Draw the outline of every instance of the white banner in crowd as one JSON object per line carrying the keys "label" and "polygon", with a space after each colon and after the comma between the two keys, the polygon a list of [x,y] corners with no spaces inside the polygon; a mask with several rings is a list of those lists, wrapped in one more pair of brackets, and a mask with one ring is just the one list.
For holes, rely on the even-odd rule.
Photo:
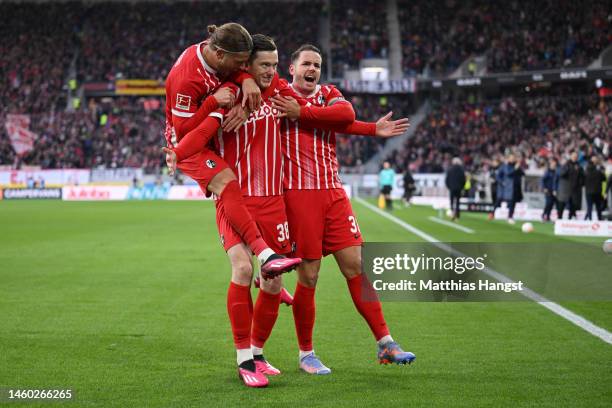
{"label": "white banner in crowd", "polygon": [[[541,221],[542,217],[543,209],[535,208],[530,208],[526,203],[518,203],[515,208],[513,218],[518,221]],[[494,216],[495,220],[505,220],[508,218],[509,210],[504,202],[501,207],[496,209]],[[576,215],[578,219],[583,219],[585,215],[585,211],[577,211]],[[553,221],[557,220],[557,212],[555,208],[551,213],[551,220]],[[569,216],[569,211],[565,210],[565,217]]]}
{"label": "white banner in crowd", "polygon": [[32,150],[36,139],[39,138],[37,134],[29,130],[30,120],[30,115],[7,114],[6,117],[5,127],[13,148],[18,155],[22,155]]}
{"label": "white banner in crowd", "polygon": [[183,185],[179,186],[172,186],[169,190],[167,198],[169,200],[202,200],[206,198],[198,185]]}
{"label": "white banner in crowd", "polygon": [[69,185],[86,184],[90,182],[90,170],[86,169],[58,169],[56,170],[10,170],[0,171],[0,185],[27,185],[28,179],[32,179],[35,181],[42,179],[46,185]]}
{"label": "white banner in crowd", "polygon": [[129,187],[127,186],[71,186],[62,188],[62,199],[66,201],[95,201],[118,200],[126,200],[128,195]]}
{"label": "white banner in crowd", "polygon": [[608,221],[593,221],[571,220],[559,220],[555,222],[554,235],[577,236],[611,237],[612,237],[612,222]]}

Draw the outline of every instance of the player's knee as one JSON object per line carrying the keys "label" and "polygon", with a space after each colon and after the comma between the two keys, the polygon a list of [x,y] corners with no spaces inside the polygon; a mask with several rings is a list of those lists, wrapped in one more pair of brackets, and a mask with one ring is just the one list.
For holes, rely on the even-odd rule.
{"label": "player's knee", "polygon": [[260,285],[261,285],[261,289],[265,291],[267,293],[276,294],[280,293],[282,286],[282,279],[280,276],[273,279],[267,279],[269,280],[262,279]]}
{"label": "player's knee", "polygon": [[245,260],[246,261],[237,261],[232,264],[232,279],[236,282],[244,286],[249,285],[252,279],[253,275],[253,268],[250,262]]}
{"label": "player's knee", "polygon": [[300,283],[301,284],[309,288],[315,288],[318,280],[318,272],[313,272],[307,273],[299,273],[298,275],[298,279]]}
{"label": "player's knee", "polygon": [[341,270],[346,279],[350,279],[360,274],[361,274],[361,256],[360,254],[343,263]]}

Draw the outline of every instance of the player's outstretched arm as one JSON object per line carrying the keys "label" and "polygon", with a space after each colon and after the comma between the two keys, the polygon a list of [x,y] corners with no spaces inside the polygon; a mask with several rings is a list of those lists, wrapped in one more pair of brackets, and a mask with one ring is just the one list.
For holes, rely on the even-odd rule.
{"label": "player's outstretched arm", "polygon": [[[347,126],[317,126],[326,130],[332,130],[339,133],[354,135],[371,136],[386,138],[398,136],[406,132],[410,126],[409,118],[403,118],[396,120],[390,120],[393,112],[392,111],[379,118],[377,122],[366,122],[357,120]],[[314,126],[305,126],[307,127],[314,128]]]}
{"label": "player's outstretched arm", "polygon": [[403,118],[396,120],[390,120],[393,113],[391,110],[389,113],[379,118],[377,122],[366,122],[356,121],[343,129],[334,129],[338,132],[355,135],[374,136],[384,138],[386,138],[398,136],[406,132],[410,126],[409,118]]}
{"label": "player's outstretched arm", "polygon": [[305,100],[294,95],[289,96],[281,94],[272,98],[273,106],[285,114],[286,117],[293,120],[299,119],[305,125],[325,128],[328,126],[346,126],[355,121],[355,113],[351,104],[345,101],[331,105],[320,107],[307,105]]}

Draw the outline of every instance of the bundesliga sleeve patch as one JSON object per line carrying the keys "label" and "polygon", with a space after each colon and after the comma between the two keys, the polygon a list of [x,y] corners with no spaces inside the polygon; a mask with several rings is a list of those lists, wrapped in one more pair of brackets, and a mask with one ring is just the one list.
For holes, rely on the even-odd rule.
{"label": "bundesliga sleeve patch", "polygon": [[177,93],[176,100],[176,107],[177,109],[188,110],[190,109],[191,100],[191,96],[184,95],[179,93]]}

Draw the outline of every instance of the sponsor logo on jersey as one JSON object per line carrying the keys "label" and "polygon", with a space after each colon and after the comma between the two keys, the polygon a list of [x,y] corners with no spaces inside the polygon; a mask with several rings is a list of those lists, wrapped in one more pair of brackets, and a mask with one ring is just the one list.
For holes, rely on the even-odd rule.
{"label": "sponsor logo on jersey", "polygon": [[207,162],[206,163],[207,167],[211,168],[212,169],[216,167],[216,162],[213,160],[209,159],[205,161]]}
{"label": "sponsor logo on jersey", "polygon": [[177,93],[176,100],[176,108],[178,109],[189,110],[190,108],[191,100],[191,96],[184,95],[179,93]]}

